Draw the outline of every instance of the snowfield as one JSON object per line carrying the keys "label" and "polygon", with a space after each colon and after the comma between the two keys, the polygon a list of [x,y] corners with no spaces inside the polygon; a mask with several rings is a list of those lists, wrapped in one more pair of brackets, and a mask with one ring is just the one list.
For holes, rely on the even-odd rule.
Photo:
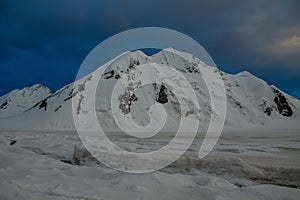
{"label": "snowfield", "polygon": [[[218,142],[213,151],[205,158],[201,160],[197,158],[197,152],[202,138],[197,138],[191,147],[180,159],[169,166],[159,171],[145,174],[133,174],[122,172],[108,168],[93,158],[82,146],[77,135],[70,132],[53,132],[49,133],[37,132],[33,133],[27,132],[0,132],[0,199],[273,199],[299,199],[300,193],[300,144],[299,134],[293,134],[273,138],[249,136],[241,137],[231,136],[227,134]],[[132,151],[138,151],[144,147],[149,149],[157,148],[157,141],[151,141],[144,143],[124,137],[115,137],[113,141]],[[168,142],[169,137],[159,139],[160,143]]]}

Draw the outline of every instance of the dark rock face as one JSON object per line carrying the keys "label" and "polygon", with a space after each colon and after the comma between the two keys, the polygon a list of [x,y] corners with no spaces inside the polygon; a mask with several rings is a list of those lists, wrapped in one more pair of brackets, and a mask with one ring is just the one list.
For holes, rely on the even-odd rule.
{"label": "dark rock face", "polygon": [[114,77],[115,72],[114,71],[114,70],[107,72],[103,74],[105,76],[104,79],[109,79],[113,77]]}
{"label": "dark rock face", "polygon": [[187,69],[188,73],[200,73],[199,69],[198,68],[198,64],[196,63],[192,63],[191,65],[187,66],[184,67]]}
{"label": "dark rock face", "polygon": [[135,68],[137,65],[141,65],[140,64],[139,60],[135,60],[132,58],[130,58],[129,69]]}
{"label": "dark rock face", "polygon": [[81,111],[81,107],[84,99],[84,97],[81,93],[80,98],[78,104],[77,111],[77,115],[79,115]]}
{"label": "dark rock face", "polygon": [[6,109],[8,104],[8,102],[6,100],[0,107],[0,109]]}
{"label": "dark rock face", "polygon": [[59,105],[55,110],[56,113],[61,107],[62,109],[62,105]]}
{"label": "dark rock face", "polygon": [[39,109],[45,108],[44,109],[46,112],[47,108],[48,103],[47,102],[48,98],[47,98],[43,100],[39,106]]}
{"label": "dark rock face", "polygon": [[[119,96],[120,103],[119,107],[123,114],[125,115],[129,113],[130,113],[131,109],[132,103],[138,100],[138,97],[137,97],[134,92],[136,88],[137,90],[137,85],[131,84],[125,89],[125,93]],[[105,79],[109,79],[113,78],[117,79],[121,79],[123,75],[127,75],[128,76],[131,70],[135,69],[140,64],[139,60],[136,60],[132,58],[130,58],[128,67],[125,72],[116,66],[116,68],[118,69],[109,71],[103,74],[104,78]]]}
{"label": "dark rock face", "polygon": [[120,103],[119,107],[124,115],[128,114],[129,112],[130,114],[131,107],[133,102],[137,101],[138,99],[136,95],[133,93],[129,91],[131,91],[133,90],[129,88],[128,90],[128,87],[126,91],[125,89],[125,93],[119,97],[120,99]]}
{"label": "dark rock face", "polygon": [[279,113],[284,116],[288,117],[292,116],[293,112],[291,107],[288,102],[286,98],[280,91],[275,88],[273,88],[273,91],[275,95],[274,101],[277,106]]}
{"label": "dark rock face", "polygon": [[161,86],[158,98],[157,97],[157,102],[162,103],[160,104],[164,104],[168,102],[167,89],[164,85],[161,85]]}
{"label": "dark rock face", "polygon": [[272,114],[273,108],[269,107],[268,107],[263,111],[269,116]]}
{"label": "dark rock face", "polygon": [[[102,75],[104,78],[105,79],[112,79],[110,78],[120,79],[123,74],[124,74],[124,71],[122,70],[112,70],[107,72]],[[125,73],[125,74],[130,72],[130,70],[135,69],[139,64],[140,66],[140,64],[139,60],[135,60],[132,58],[130,58],[129,65],[126,72]]]}

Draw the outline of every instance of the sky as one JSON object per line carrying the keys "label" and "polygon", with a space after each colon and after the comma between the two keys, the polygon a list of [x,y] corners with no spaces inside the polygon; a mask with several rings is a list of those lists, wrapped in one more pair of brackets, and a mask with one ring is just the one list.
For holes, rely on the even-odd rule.
{"label": "sky", "polygon": [[283,1],[275,0],[256,0],[248,1],[232,0],[212,1],[188,0],[152,0],[146,1],[134,0],[28,0],[0,0],[0,96],[16,88],[21,88],[38,83],[45,85],[54,91],[65,85],[74,81],[77,71],[84,59],[93,48],[106,39],[118,33],[129,29],[143,27],[162,27],[172,29],[183,33],[191,37],[201,44],[209,53],[218,67],[222,70],[229,73],[235,73],[246,70],[294,96],[300,99],[300,1],[296,0]]}

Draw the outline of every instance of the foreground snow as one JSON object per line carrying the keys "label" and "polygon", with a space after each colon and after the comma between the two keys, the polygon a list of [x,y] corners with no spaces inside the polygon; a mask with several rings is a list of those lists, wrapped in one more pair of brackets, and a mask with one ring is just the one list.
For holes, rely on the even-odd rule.
{"label": "foreground snow", "polygon": [[[209,156],[202,160],[197,160],[197,151],[201,140],[197,139],[187,153],[181,158],[170,166],[158,172],[143,174],[130,174],[107,168],[93,159],[82,148],[76,134],[63,132],[41,133],[1,132],[0,137],[0,199],[273,199],[298,199],[300,195],[300,181],[300,161],[299,154],[300,150],[299,137],[295,134],[271,138],[267,137],[259,138],[253,136],[241,137],[226,136],[222,139]],[[132,151],[139,151],[156,148],[170,138],[157,138],[147,144],[126,138],[116,137],[115,142]],[[74,156],[80,161],[77,166],[74,162]],[[75,145],[76,150],[74,155]]]}

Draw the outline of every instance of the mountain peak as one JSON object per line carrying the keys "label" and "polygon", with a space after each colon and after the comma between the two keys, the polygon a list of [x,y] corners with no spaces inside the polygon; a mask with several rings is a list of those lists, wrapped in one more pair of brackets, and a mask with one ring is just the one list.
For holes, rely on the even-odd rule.
{"label": "mountain peak", "polygon": [[[215,67],[207,65],[198,58],[189,53],[179,51],[172,48],[168,48],[150,56],[139,50],[131,52],[125,52],[88,75],[62,88],[52,95],[49,89],[39,84],[20,90],[16,90],[0,98],[0,118],[11,116],[9,120],[0,120],[0,127],[18,126],[32,129],[53,130],[74,130],[74,124],[71,105],[77,105],[76,114],[86,113],[85,104],[89,89],[97,77],[101,75],[97,89],[95,110],[104,128],[111,131],[118,131],[116,123],[113,118],[111,111],[111,102],[112,92],[117,82],[123,77],[131,81],[131,87],[127,89],[127,93],[121,94],[116,98],[119,103],[119,108],[125,116],[132,115],[136,117],[137,124],[144,126],[149,123],[149,110],[152,105],[158,103],[165,107],[170,118],[164,130],[171,131],[179,125],[181,109],[177,99],[172,92],[175,87],[179,88],[183,85],[170,86],[166,84],[154,84],[142,87],[139,80],[143,75],[151,79],[160,80],[158,72],[150,72],[142,69],[143,64],[151,64],[156,67],[168,67],[173,68],[184,75],[198,98],[201,110],[197,110],[191,105],[186,115],[191,115],[201,122],[201,126],[205,128],[209,121],[211,115],[216,114],[211,112],[211,100],[203,76],[214,77],[213,73],[219,73],[222,77],[226,91],[227,107],[226,126],[233,127],[239,127],[247,125],[253,125],[258,126],[272,124],[278,121],[287,122],[296,122],[299,117],[299,100],[290,97],[274,87],[270,86],[264,81],[245,71],[232,75],[221,71]],[[177,76],[173,76],[175,83],[181,83]],[[103,74],[101,74],[103,67],[107,67]]]}

